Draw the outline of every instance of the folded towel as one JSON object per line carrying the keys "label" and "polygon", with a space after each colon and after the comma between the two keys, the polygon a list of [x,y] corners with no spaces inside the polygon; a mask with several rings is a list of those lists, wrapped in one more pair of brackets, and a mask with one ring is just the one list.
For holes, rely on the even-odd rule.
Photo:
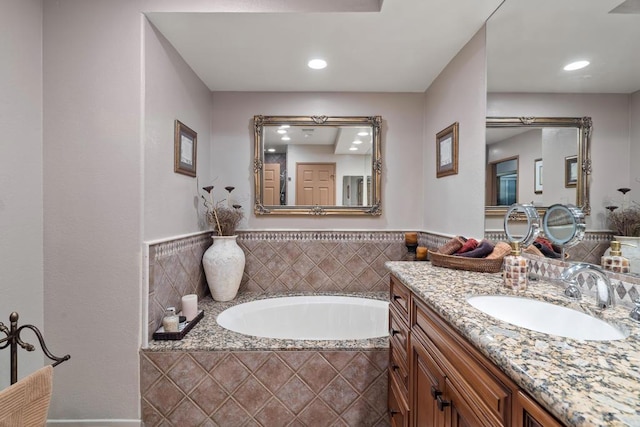
{"label": "folded towel", "polygon": [[488,240],[484,239],[479,242],[479,243],[476,249],[464,253],[458,254],[453,254],[456,256],[472,258],[484,258],[492,252],[494,248],[494,244]]}
{"label": "folded towel", "polygon": [[464,253],[470,251],[474,249],[478,246],[478,242],[477,240],[473,238],[469,238],[457,252],[456,250],[456,254]]}
{"label": "folded towel", "polygon": [[544,257],[544,255],[534,244],[528,246],[521,252],[541,257]]}
{"label": "folded towel", "polygon": [[455,236],[443,245],[438,248],[437,252],[447,255],[453,254],[463,246],[467,239],[461,236]]}
{"label": "folded towel", "polygon": [[534,241],[533,245],[538,248],[543,255],[548,258],[561,258],[561,254],[557,253],[551,248],[545,244],[540,242]]}
{"label": "folded towel", "polygon": [[509,255],[511,252],[511,245],[505,242],[498,242],[494,247],[493,251],[488,255],[485,257],[488,259],[500,259],[505,257],[503,256]]}
{"label": "folded towel", "polygon": [[3,390],[0,393],[0,427],[29,426],[45,426],[50,402],[52,387],[52,365],[47,365]]}

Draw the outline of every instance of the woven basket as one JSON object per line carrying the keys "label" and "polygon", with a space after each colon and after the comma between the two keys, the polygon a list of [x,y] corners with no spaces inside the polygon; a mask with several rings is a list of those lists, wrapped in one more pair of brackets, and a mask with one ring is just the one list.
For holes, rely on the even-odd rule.
{"label": "woven basket", "polygon": [[431,263],[435,266],[463,270],[488,273],[497,273],[501,271],[503,263],[503,259],[501,258],[492,259],[478,258],[471,258],[442,254],[437,252],[429,251],[429,256]]}

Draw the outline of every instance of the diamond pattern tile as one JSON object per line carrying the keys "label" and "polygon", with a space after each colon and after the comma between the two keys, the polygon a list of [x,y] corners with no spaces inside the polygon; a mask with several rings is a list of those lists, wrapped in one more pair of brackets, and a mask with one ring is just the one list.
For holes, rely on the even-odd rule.
{"label": "diamond pattern tile", "polygon": [[172,368],[168,371],[167,376],[187,395],[199,382],[207,372],[203,369],[200,366],[189,354],[185,353],[181,360]]}
{"label": "diamond pattern tile", "polygon": [[191,393],[189,397],[195,403],[202,409],[205,414],[210,415],[214,413],[224,402],[229,396],[227,392],[215,381],[208,375]]}
{"label": "diamond pattern tile", "polygon": [[188,399],[184,399],[171,413],[168,418],[172,425],[177,426],[197,426],[204,421],[207,417],[200,408]]}
{"label": "diamond pattern tile", "polygon": [[319,354],[321,353],[314,353],[298,371],[300,377],[313,391],[317,393],[323,389],[335,376],[337,373],[330,363]]}
{"label": "diamond pattern tile", "polygon": [[[388,425],[386,414],[387,384],[386,365],[384,361],[385,350],[316,352],[316,351],[287,351],[201,352],[141,352],[141,380],[142,414],[145,425],[156,426],[281,426],[351,426]],[[357,374],[359,378],[355,385],[350,378]],[[371,377],[365,380],[360,377]]]}
{"label": "diamond pattern tile", "polygon": [[256,414],[255,419],[263,426],[287,426],[290,422],[294,420],[295,416],[291,411],[276,398],[273,398]]}
{"label": "diamond pattern tile", "polygon": [[293,412],[297,414],[309,403],[314,399],[314,392],[301,380],[297,377],[292,377],[288,382],[279,389],[276,395],[282,402],[286,402],[289,409]]}
{"label": "diamond pattern tile", "polygon": [[229,392],[233,392],[238,385],[249,375],[249,370],[230,352],[211,372],[213,378]]}

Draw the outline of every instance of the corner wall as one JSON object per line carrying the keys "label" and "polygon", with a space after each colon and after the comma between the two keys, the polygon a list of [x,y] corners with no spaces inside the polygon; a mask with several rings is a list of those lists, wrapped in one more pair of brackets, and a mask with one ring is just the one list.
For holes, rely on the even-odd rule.
{"label": "corner wall", "polygon": [[44,2],[44,250],[44,316],[51,350],[70,354],[72,358],[55,369],[49,418],[67,423],[93,420],[92,425],[105,425],[102,420],[116,420],[119,425],[139,424],[138,352],[141,326],[142,145],[141,47],[142,19],[138,3],[126,0],[106,1],[61,0]]}
{"label": "corner wall", "polygon": [[[209,90],[161,33],[144,18],[144,101],[145,105],[144,120],[145,131],[144,138],[144,241],[195,232],[206,228],[198,214],[198,206],[202,204],[198,196],[198,182],[209,182],[211,172],[211,156],[210,117],[212,96]],[[174,172],[174,122],[177,119],[197,133],[196,178]]]}
{"label": "corner wall", "polygon": [[[20,316],[18,324],[33,324],[42,331],[49,345],[49,336],[43,322],[43,262],[42,141],[42,0],[0,0],[0,128],[1,142],[0,147],[0,321],[9,327],[9,314],[15,310]],[[22,378],[43,366],[44,357],[38,346],[38,351],[28,352],[19,348],[18,378]],[[0,352],[0,391],[10,384],[10,351],[6,349]],[[36,337],[29,332],[22,335],[28,343],[38,344]],[[50,346],[54,354],[58,355],[56,347]]]}
{"label": "corner wall", "polygon": [[[486,104],[486,65],[485,28],[483,26],[444,69],[427,90],[425,94],[423,149],[423,166],[422,187],[424,194],[423,222],[422,227],[426,231],[480,238],[484,236],[485,130]],[[459,155],[458,174],[436,178],[436,134],[455,122],[459,122]]]}
{"label": "corner wall", "polygon": [[629,194],[633,195],[632,199],[638,201],[640,204],[640,170],[637,165],[640,165],[640,90],[630,95],[629,119],[630,127],[630,161],[629,165],[630,169],[630,187],[633,191]]}

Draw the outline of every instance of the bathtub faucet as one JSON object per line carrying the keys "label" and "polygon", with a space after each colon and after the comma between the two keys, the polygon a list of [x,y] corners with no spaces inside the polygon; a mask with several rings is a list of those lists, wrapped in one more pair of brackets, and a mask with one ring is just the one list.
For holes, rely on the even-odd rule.
{"label": "bathtub faucet", "polygon": [[615,306],[614,295],[614,288],[605,271],[595,265],[586,263],[577,263],[564,271],[561,276],[562,281],[568,284],[564,291],[565,295],[571,298],[579,300],[581,297],[581,293],[579,289],[576,285],[575,277],[582,273],[589,274],[595,281],[596,285],[596,307],[602,309]]}

